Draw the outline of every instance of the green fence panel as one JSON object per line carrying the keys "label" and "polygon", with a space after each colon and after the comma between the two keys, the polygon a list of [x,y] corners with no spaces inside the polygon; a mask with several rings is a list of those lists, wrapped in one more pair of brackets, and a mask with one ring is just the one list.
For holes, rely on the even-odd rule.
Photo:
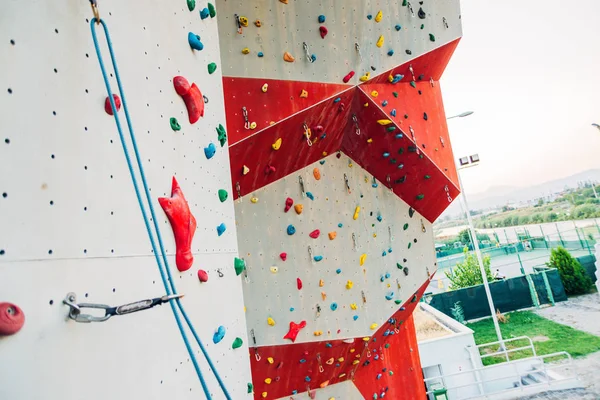
{"label": "green fence panel", "polygon": [[596,264],[595,266],[596,259],[594,255],[587,255],[585,256],[577,257],[577,259],[580,263],[584,269],[586,273],[592,280],[595,283],[597,279],[595,274],[596,270]]}

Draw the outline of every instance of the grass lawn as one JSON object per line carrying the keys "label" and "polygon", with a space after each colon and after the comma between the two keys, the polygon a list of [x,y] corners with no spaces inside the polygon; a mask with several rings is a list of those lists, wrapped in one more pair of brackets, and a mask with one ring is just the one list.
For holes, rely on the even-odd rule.
{"label": "grass lawn", "polygon": [[[508,339],[523,336],[528,336],[533,340],[537,355],[544,355],[566,350],[572,357],[580,357],[600,350],[600,337],[595,336],[575,329],[565,325],[559,324],[528,311],[508,313],[509,322],[504,324],[500,323],[503,338]],[[476,344],[483,344],[497,341],[495,330],[491,319],[474,322],[467,325],[473,330]],[[521,351],[510,353],[510,360],[532,356],[531,352]],[[483,359],[484,365],[494,364],[506,359],[500,357],[489,357]],[[507,344],[508,349],[527,346],[529,341],[516,341]],[[491,353],[497,350],[489,348],[487,353]]]}

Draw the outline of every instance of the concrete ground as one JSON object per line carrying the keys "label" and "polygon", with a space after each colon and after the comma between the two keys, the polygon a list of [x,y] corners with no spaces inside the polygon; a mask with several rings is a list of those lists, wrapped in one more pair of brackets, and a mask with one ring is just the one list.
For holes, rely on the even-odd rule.
{"label": "concrete ground", "polygon": [[[559,323],[564,324],[589,333],[600,336],[600,297],[598,293],[570,298],[569,301],[560,303],[553,307],[544,308],[535,312],[539,315]],[[571,371],[577,373],[585,389],[579,389],[541,393],[531,397],[519,397],[515,399],[527,400],[600,400],[600,378],[597,374],[600,370],[600,352],[596,352],[585,357],[574,359]]]}

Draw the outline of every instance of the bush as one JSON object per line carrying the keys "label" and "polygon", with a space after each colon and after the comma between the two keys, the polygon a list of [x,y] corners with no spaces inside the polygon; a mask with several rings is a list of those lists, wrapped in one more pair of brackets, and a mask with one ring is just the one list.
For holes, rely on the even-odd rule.
{"label": "bush", "polygon": [[[468,253],[466,247],[464,251],[465,259],[463,262],[458,262],[453,270],[445,272],[446,276],[450,281],[450,290],[454,290],[467,287],[483,284],[483,279],[481,275],[479,264],[475,255]],[[490,268],[490,255],[483,256],[483,262],[488,281],[492,281],[493,277]]]}
{"label": "bush", "polygon": [[565,249],[559,246],[558,248],[552,250],[550,260],[546,265],[552,268],[556,268],[558,271],[567,295],[583,294],[588,292],[591,288],[593,284],[590,278],[586,275],[584,270],[580,263]]}

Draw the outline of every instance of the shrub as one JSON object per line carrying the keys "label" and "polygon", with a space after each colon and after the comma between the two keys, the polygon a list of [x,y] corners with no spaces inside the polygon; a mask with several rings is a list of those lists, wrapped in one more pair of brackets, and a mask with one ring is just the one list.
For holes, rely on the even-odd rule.
{"label": "shrub", "polygon": [[[475,255],[468,253],[466,247],[464,251],[465,258],[463,262],[458,262],[453,270],[445,272],[446,276],[450,281],[449,289],[452,290],[478,285],[483,283],[483,279],[481,275],[479,264]],[[492,281],[493,277],[490,268],[490,255],[483,256],[483,262],[488,281]]]}
{"label": "shrub", "polygon": [[593,284],[590,278],[586,275],[584,270],[580,263],[565,249],[559,246],[558,248],[552,249],[550,260],[547,264],[547,266],[557,269],[564,287],[567,295],[583,294],[589,291]]}

